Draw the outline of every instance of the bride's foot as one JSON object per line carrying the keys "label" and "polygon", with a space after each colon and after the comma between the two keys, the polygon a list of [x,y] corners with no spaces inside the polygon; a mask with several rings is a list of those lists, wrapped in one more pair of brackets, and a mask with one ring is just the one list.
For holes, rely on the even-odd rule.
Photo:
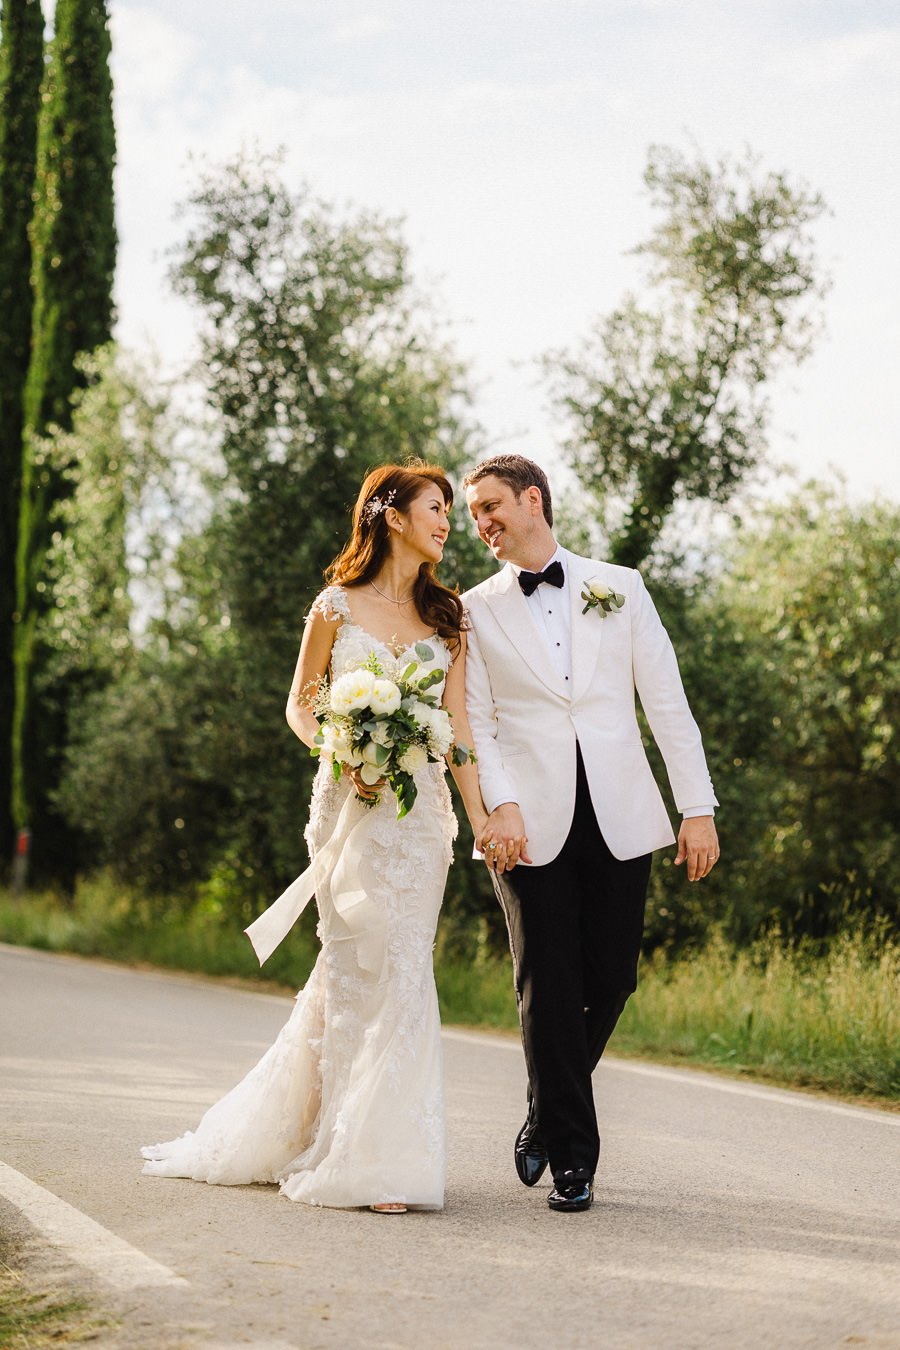
{"label": "bride's foot", "polygon": [[373,1204],[369,1206],[370,1210],[377,1213],[398,1214],[407,1212],[407,1206],[402,1203],[384,1203],[382,1204]]}

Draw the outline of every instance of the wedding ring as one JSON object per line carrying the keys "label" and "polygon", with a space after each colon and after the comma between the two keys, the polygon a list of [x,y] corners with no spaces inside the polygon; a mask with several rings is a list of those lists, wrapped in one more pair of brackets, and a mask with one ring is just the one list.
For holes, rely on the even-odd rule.
{"label": "wedding ring", "polygon": [[488,850],[496,850],[497,846],[496,842],[491,841],[487,845]]}

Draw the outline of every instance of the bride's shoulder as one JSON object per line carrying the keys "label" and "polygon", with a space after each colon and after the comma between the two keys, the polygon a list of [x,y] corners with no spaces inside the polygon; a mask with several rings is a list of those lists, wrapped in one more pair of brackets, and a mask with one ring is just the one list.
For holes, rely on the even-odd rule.
{"label": "bride's shoulder", "polygon": [[313,603],[307,616],[307,621],[314,615],[321,615],[327,622],[335,624],[341,621],[350,621],[350,611],[346,593],[342,587],[337,585],[329,585],[321,591]]}

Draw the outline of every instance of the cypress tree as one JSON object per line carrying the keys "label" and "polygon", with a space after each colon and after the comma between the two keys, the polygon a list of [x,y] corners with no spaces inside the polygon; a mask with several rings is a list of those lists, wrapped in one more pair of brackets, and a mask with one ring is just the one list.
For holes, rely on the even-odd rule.
{"label": "cypress tree", "polygon": [[32,239],[34,300],[32,352],[25,390],[21,502],[17,558],[17,619],[14,648],[15,684],[12,786],[13,812],[16,827],[31,826],[44,865],[55,866],[48,840],[61,841],[58,822],[53,822],[50,800],[65,732],[64,691],[39,688],[44,656],[36,639],[37,622],[49,599],[43,572],[52,529],[49,519],[54,504],[71,490],[71,481],[47,459],[39,436],[50,426],[71,427],[71,395],[79,380],[75,358],[109,341],[113,319],[112,289],[116,249],[113,194],[115,146],[107,5],[104,0],[58,0],[51,54],[41,94]]}
{"label": "cypress tree", "polygon": [[19,515],[23,430],[23,397],[30,357],[32,324],[31,249],[28,232],[32,213],[40,90],[44,65],[44,21],[39,0],[3,0],[0,16],[0,860],[9,857],[12,835],[10,802],[13,689],[13,617],[16,607],[16,558]]}

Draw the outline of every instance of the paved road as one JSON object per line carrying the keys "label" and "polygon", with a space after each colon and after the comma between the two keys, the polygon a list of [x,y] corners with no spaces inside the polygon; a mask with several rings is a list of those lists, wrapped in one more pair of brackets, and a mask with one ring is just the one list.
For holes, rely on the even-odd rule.
{"label": "paved road", "polygon": [[[523,1071],[516,1041],[451,1031],[444,1037],[451,1154],[446,1209],[441,1213],[383,1217],[364,1211],[317,1210],[287,1202],[271,1187],[218,1188],[141,1176],[137,1147],[178,1134],[256,1060],[286,1018],[289,1001],[198,980],[0,946],[0,1157],[9,1176],[36,1183],[182,1279],[110,1294],[123,1326],[100,1343],[144,1350],[249,1345],[272,1350],[416,1347],[420,1350],[561,1350],[613,1346],[618,1350],[752,1350],[848,1346],[900,1350],[900,1117],[689,1072],[611,1061],[600,1067],[595,1083],[604,1146],[594,1208],[585,1215],[549,1213],[544,1186],[526,1192],[512,1173],[510,1147],[522,1113]],[[1,1198],[0,1217],[10,1232],[27,1226]]]}

